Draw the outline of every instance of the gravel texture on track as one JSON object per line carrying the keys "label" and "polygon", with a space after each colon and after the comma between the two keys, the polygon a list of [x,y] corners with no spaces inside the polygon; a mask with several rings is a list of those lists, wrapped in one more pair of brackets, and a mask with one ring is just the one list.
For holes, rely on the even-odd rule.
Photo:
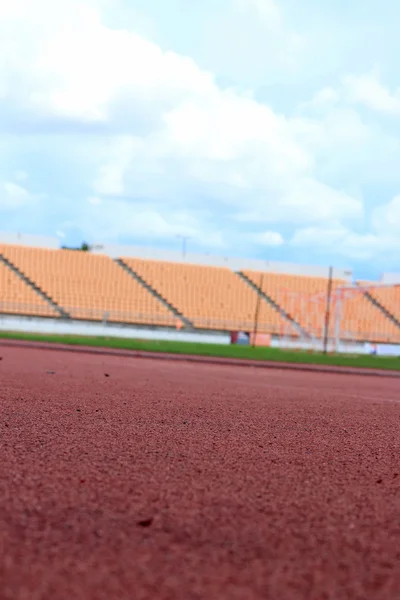
{"label": "gravel texture on track", "polygon": [[204,364],[3,346],[0,351],[0,599],[10,600],[394,600],[400,597],[400,389],[397,379]]}

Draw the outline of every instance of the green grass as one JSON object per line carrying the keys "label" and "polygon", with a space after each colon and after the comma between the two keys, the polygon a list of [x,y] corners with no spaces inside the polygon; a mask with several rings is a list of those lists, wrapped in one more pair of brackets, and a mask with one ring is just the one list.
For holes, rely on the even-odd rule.
{"label": "green grass", "polygon": [[400,370],[400,358],[394,357],[380,357],[365,355],[324,354],[315,352],[295,351],[259,347],[223,345],[184,342],[147,340],[106,337],[100,337],[69,335],[63,335],[9,332],[0,332],[0,338],[22,340],[60,343],[70,345],[80,345],[85,346],[170,353],[258,360],[275,361],[290,363],[307,364],[334,365],[351,367],[396,370]]}

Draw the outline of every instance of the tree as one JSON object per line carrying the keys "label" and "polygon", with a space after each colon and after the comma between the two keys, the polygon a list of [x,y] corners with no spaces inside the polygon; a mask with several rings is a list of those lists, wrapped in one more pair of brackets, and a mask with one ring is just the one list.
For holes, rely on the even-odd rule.
{"label": "tree", "polygon": [[63,246],[60,248],[65,249],[79,251],[83,251],[87,252],[91,250],[90,246],[88,243],[84,242],[83,241],[79,247],[73,247]]}

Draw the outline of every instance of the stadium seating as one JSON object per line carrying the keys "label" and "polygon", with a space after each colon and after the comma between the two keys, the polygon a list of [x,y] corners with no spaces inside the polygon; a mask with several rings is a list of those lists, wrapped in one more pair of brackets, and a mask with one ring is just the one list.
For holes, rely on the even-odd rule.
{"label": "stadium seating", "polygon": [[342,339],[354,339],[372,342],[391,343],[400,343],[400,329],[378,308],[366,297],[363,290],[358,290],[355,288],[352,292],[348,291],[341,301],[341,317],[340,330]]}
{"label": "stadium seating", "polygon": [[[288,313],[303,329],[318,337],[322,336],[324,329],[324,322],[326,305],[327,285],[327,279],[323,278],[306,276],[290,275],[278,273],[264,273],[245,270],[244,274],[264,292],[268,296]],[[333,280],[333,290],[345,282],[338,280]]]}
{"label": "stadium seating", "polygon": [[[123,258],[124,262],[173,305],[185,315],[197,328],[208,329],[253,331],[254,322],[257,305],[257,294],[231,270],[225,268],[129,258]],[[280,334],[285,327],[285,321],[275,309],[264,301],[259,303],[259,321],[258,332]],[[291,326],[287,325],[293,334]]]}
{"label": "stadium seating", "polygon": [[[324,278],[274,273],[264,273],[248,271],[244,271],[245,275],[258,286],[290,315],[307,331],[318,338],[323,336],[325,325],[326,301],[328,280]],[[329,337],[334,338],[336,327],[340,326],[340,334],[342,338],[350,340],[360,340],[382,342],[391,342],[400,339],[400,329],[384,315],[384,313],[374,306],[362,292],[356,289],[339,296],[339,288],[345,285],[344,281],[336,279],[332,281],[332,295]]]}
{"label": "stadium seating", "polygon": [[[324,334],[327,285],[327,278],[267,272],[244,271],[245,275],[269,297],[277,308],[258,296],[252,287],[230,269],[218,267],[133,258],[124,258],[124,262],[198,329],[231,331],[240,330],[251,332],[258,313],[258,332],[296,337],[299,331],[280,313],[281,309],[297,322],[303,330],[318,338]],[[14,265],[73,318],[161,326],[178,326],[176,315],[153,293],[108,256],[81,251],[45,249],[1,244],[0,253]],[[377,342],[400,343],[400,327],[366,296],[363,290],[355,286],[343,293],[344,281],[336,279],[333,283],[329,337],[333,338],[339,326],[341,339]],[[45,299],[1,261],[0,263],[0,312],[55,317],[61,316]],[[400,286],[381,287],[375,284],[369,284],[369,294],[400,321]]]}
{"label": "stadium seating", "polygon": [[45,300],[30,287],[16,274],[0,261],[0,312],[8,314],[19,314],[34,315],[44,317],[55,317],[59,314],[51,307],[49,303]]}
{"label": "stadium seating", "polygon": [[368,290],[371,296],[377,300],[390,314],[394,316],[397,321],[400,321],[400,285],[393,286],[376,286]]}
{"label": "stadium seating", "polygon": [[101,320],[105,317],[114,322],[130,322],[154,325],[174,325],[176,321],[171,312],[158,300],[111,259],[106,256],[71,250],[53,250],[6,245],[1,245],[0,252],[14,264],[74,318],[94,320]]}

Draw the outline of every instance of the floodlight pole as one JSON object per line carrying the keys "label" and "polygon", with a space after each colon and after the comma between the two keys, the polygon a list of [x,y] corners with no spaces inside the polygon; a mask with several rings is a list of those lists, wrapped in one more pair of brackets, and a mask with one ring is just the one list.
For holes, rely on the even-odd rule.
{"label": "floodlight pole", "polygon": [[178,234],[176,237],[182,240],[182,257],[185,258],[186,256],[186,252],[187,240],[190,239],[190,236]]}
{"label": "floodlight pole", "polygon": [[262,272],[261,275],[259,288],[262,291],[260,292],[257,293],[257,300],[255,310],[254,326],[253,331],[253,347],[257,346],[256,345],[256,338],[258,331],[258,325],[259,313],[261,301],[261,292],[262,292],[263,288],[264,272]]}
{"label": "floodlight pole", "polygon": [[332,282],[333,270],[332,265],[329,269],[327,293],[326,309],[325,316],[324,338],[323,345],[323,353],[326,354],[328,349],[329,330],[330,318],[331,297],[332,293]]}
{"label": "floodlight pole", "polygon": [[338,352],[340,351],[341,327],[342,309],[344,294],[342,290],[337,290],[336,294],[336,300],[335,323],[335,351]]}

